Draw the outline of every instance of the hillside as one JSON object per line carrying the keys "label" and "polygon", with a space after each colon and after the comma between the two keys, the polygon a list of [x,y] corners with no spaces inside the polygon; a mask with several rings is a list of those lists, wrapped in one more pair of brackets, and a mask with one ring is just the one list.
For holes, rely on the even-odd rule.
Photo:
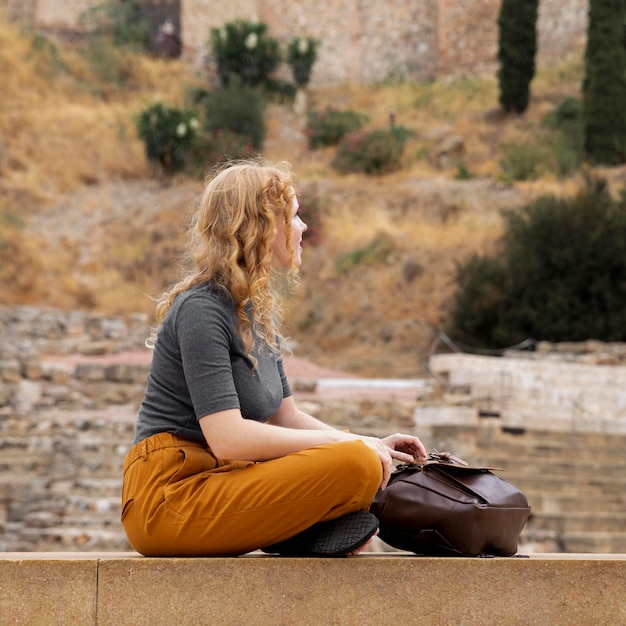
{"label": "hillside", "polygon": [[[580,59],[569,59],[559,68],[543,68],[534,81],[531,107],[522,117],[503,117],[497,111],[497,84],[490,76],[424,84],[393,82],[365,87],[343,85],[307,93],[307,107],[320,109],[328,104],[367,113],[372,129],[387,126],[390,116],[415,133],[406,148],[403,171],[383,176],[337,175],[330,166],[333,149],[309,151],[304,133],[304,114],[290,105],[271,105],[267,111],[268,134],[263,153],[271,159],[286,159],[295,166],[302,205],[321,234],[317,242],[305,243],[301,285],[286,301],[287,334],[293,338],[295,354],[328,366],[370,376],[419,376],[443,322],[454,287],[455,264],[475,252],[489,251],[500,234],[500,209],[519,205],[540,193],[571,193],[578,185],[576,173],[559,179],[547,165],[527,182],[514,182],[503,170],[502,161],[517,145],[527,146],[532,161],[554,139],[541,122],[566,96],[578,97],[581,80]],[[181,176],[166,181],[147,166],[132,118],[147,102],[181,103],[186,88],[203,83],[202,78],[178,61],[159,61],[132,56],[88,62],[73,49],[22,36],[4,27],[0,27],[0,73],[5,79],[0,107],[0,278],[4,285],[1,304],[36,304],[65,309],[86,309],[121,315],[137,311],[152,312],[154,298],[174,278],[185,225],[202,180]],[[118,70],[118,82],[107,82],[97,70],[114,63]],[[623,170],[604,172],[616,186],[623,185]]]}

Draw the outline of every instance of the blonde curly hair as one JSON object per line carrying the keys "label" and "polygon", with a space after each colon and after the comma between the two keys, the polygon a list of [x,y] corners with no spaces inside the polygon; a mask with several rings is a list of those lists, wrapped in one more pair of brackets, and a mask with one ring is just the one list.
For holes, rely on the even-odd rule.
{"label": "blonde curly hair", "polygon": [[291,213],[294,196],[294,175],[290,165],[284,161],[274,164],[257,159],[253,160],[230,162],[216,170],[208,177],[188,234],[188,253],[192,267],[191,271],[162,296],[155,307],[157,326],[146,344],[154,346],[158,329],[176,297],[197,284],[210,283],[218,287],[234,301],[238,320],[238,329],[248,356],[257,365],[252,353],[255,343],[255,337],[277,354],[283,349],[284,339],[279,329],[282,313],[280,301],[273,279],[272,256],[272,245],[277,233],[277,224],[283,222],[287,249],[293,261],[287,273],[292,282],[297,279],[297,268],[291,235]]}

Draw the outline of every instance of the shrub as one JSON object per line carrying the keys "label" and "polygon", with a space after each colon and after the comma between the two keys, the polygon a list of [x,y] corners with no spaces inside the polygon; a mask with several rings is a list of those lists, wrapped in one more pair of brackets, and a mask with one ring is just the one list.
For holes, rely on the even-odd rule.
{"label": "shrub", "polygon": [[570,199],[551,196],[542,197],[518,211],[509,211],[504,214],[506,226],[500,255],[481,259],[475,258],[457,270],[457,291],[451,317],[450,335],[459,341],[481,347],[499,347],[515,344],[526,338],[551,341],[580,341],[592,338],[605,341],[626,341],[626,327],[623,322],[626,297],[626,195],[617,201],[610,196],[605,180],[589,179],[576,197]]}
{"label": "shrub", "polygon": [[460,161],[457,165],[457,172],[455,178],[458,180],[470,180],[474,177],[464,161]]}
{"label": "shrub", "polygon": [[398,127],[388,130],[375,130],[368,132],[361,130],[346,135],[338,144],[336,154],[330,165],[342,173],[353,172],[361,172],[369,175],[389,173],[400,169],[406,138],[406,134]]}
{"label": "shrub", "polygon": [[503,156],[500,162],[500,166],[505,180],[510,181],[523,181],[536,179],[546,172],[551,170],[551,154],[549,148],[545,146],[537,146],[530,143],[521,143],[502,146]]}
{"label": "shrub", "polygon": [[289,42],[287,48],[287,62],[291,68],[293,77],[296,84],[301,87],[305,87],[309,82],[312,68],[317,58],[317,50],[319,43],[316,39],[301,37],[297,37]]}
{"label": "shrub", "polygon": [[366,264],[383,264],[387,262],[389,256],[393,250],[392,241],[384,234],[378,236],[367,246],[345,254],[338,258],[336,262],[336,269],[338,273],[343,274],[347,273],[360,266]]}
{"label": "shrub", "polygon": [[626,50],[624,46],[624,24],[626,20],[626,2],[622,0],[590,0],[587,46],[585,55],[584,102],[584,146],[586,154],[592,162],[598,164],[615,165],[626,161],[626,68]]}
{"label": "shrub", "polygon": [[551,142],[554,154],[559,176],[563,176],[581,165],[584,160],[583,133],[583,113],[581,101],[575,98],[568,97],[552,112],[547,115],[543,122],[544,126],[553,129],[558,133],[556,139]]}
{"label": "shrub", "polygon": [[263,84],[263,89],[268,99],[279,104],[289,103],[293,103],[295,100],[297,92],[297,87],[290,82],[280,79],[268,78]]}
{"label": "shrub", "polygon": [[143,71],[140,59],[131,49],[111,46],[107,39],[100,37],[89,39],[86,46],[81,51],[82,55],[88,62],[95,78],[102,83],[116,88],[138,88],[143,80]]}
{"label": "shrub", "polygon": [[214,164],[220,162],[250,157],[257,153],[246,137],[226,129],[209,132],[203,135],[192,149],[192,157],[194,169],[205,171]]}
{"label": "shrub", "polygon": [[451,320],[450,334],[467,345],[479,347],[504,346],[513,344],[506,321],[508,309],[507,286],[508,275],[505,263],[497,257],[482,257],[474,254],[465,264],[457,264],[456,282],[457,286]]}
{"label": "shrub", "polygon": [[159,163],[165,173],[170,174],[177,172],[183,169],[189,158],[192,149],[197,139],[199,126],[197,119],[192,111],[168,106],[161,103],[156,103],[146,108],[137,115],[135,122],[138,134],[144,143],[146,157],[149,161]]}
{"label": "shrub", "polygon": [[32,38],[29,52],[27,58],[34,60],[37,71],[40,75],[47,76],[51,78],[55,77],[60,73],[68,71],[68,66],[60,52],[59,48],[50,38],[40,34],[35,34]]}
{"label": "shrub", "polygon": [[278,41],[267,34],[267,25],[261,22],[255,22],[238,19],[220,27],[211,29],[210,40],[211,54],[217,66],[221,84],[225,87],[229,85],[233,77],[239,77],[244,85],[253,86],[262,85],[279,65],[281,61],[281,55]]}
{"label": "shrub", "polygon": [[240,80],[236,79],[231,81],[227,87],[205,94],[204,99],[204,108],[207,129],[212,133],[228,131],[242,137],[245,143],[250,144],[254,149],[258,150],[262,147],[266,132],[264,117],[266,102],[262,93],[258,90],[242,85]]}
{"label": "shrub", "polygon": [[538,15],[538,6],[539,0],[503,0],[501,6],[498,18],[499,33],[498,48],[499,69],[498,74],[500,93],[500,103],[505,111],[521,113],[528,107],[530,92],[530,84],[535,72],[535,57],[537,46],[536,26]]}
{"label": "shrub", "polygon": [[368,116],[349,110],[339,110],[332,107],[326,107],[323,111],[312,110],[308,112],[305,132],[309,141],[309,146],[313,149],[326,146],[335,146],[346,135],[362,128],[369,120]]}

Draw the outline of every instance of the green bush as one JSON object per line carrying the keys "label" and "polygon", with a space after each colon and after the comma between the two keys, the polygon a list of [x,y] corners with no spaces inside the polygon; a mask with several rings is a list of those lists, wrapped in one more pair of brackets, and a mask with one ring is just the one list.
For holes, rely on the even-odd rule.
{"label": "green bush", "polygon": [[339,143],[331,166],[342,173],[354,172],[372,175],[388,173],[399,170],[402,164],[402,157],[407,136],[406,130],[401,127],[395,127],[389,130],[375,130],[367,132],[363,130],[356,131],[343,137]]}
{"label": "green bush", "polygon": [[508,289],[507,285],[508,275],[505,263],[498,257],[483,257],[475,255],[464,264],[457,264],[456,282],[458,287],[455,296],[454,306],[451,315],[451,327],[448,331],[451,336],[467,345],[479,347],[487,347],[512,345],[510,330],[507,325],[508,303],[507,299]]}
{"label": "green bush", "polygon": [[524,142],[502,146],[503,156],[500,163],[504,179],[508,181],[536,179],[547,173],[551,173],[558,177],[566,176],[581,165],[584,161],[583,138],[583,116],[581,102],[574,98],[567,98],[543,119],[542,125],[532,132]]}
{"label": "green bush", "polygon": [[312,68],[317,58],[317,50],[319,43],[316,39],[301,37],[297,37],[289,42],[287,48],[287,62],[291,68],[293,77],[296,84],[301,87],[305,87],[309,82]]}
{"label": "green bush", "polygon": [[313,110],[308,112],[305,130],[311,149],[315,149],[321,147],[337,145],[342,138],[346,135],[362,128],[369,120],[368,116],[349,110],[339,110],[332,107],[326,107],[323,111]]}
{"label": "green bush", "polygon": [[162,103],[157,103],[147,107],[136,116],[135,123],[138,135],[143,142],[147,160],[160,164],[165,173],[171,174],[182,170],[187,163],[193,147],[198,138],[199,124],[197,119],[192,111],[168,106]]}
{"label": "green bush", "polygon": [[543,123],[547,126],[561,129],[569,127],[571,125],[581,125],[583,114],[582,102],[578,99],[573,97],[566,97],[558,106],[557,108],[546,116]]}
{"label": "green bush", "polygon": [[40,34],[36,34],[32,36],[30,48],[27,58],[33,60],[38,74],[49,79],[55,78],[62,73],[69,73],[69,67],[67,63],[64,59],[61,51],[58,46],[47,36]]}
{"label": "green bush", "polygon": [[260,22],[256,22],[239,19],[219,27],[211,29],[210,38],[211,55],[217,66],[221,84],[225,87],[229,85],[233,77],[238,77],[244,85],[253,86],[262,85],[279,65],[281,61],[281,54],[278,41],[267,34],[267,24]]}
{"label": "green bush", "polygon": [[545,173],[551,170],[551,153],[549,147],[542,145],[535,145],[531,143],[521,143],[519,144],[511,144],[502,146],[503,157],[500,162],[500,166],[502,170],[503,176],[506,181],[520,181],[533,180],[538,178]]}
{"label": "green bush", "polygon": [[501,347],[515,344],[527,338],[551,341],[581,341],[592,338],[605,341],[626,341],[626,326],[624,322],[624,303],[626,299],[626,195],[617,200],[610,195],[605,180],[589,179],[582,190],[573,198],[547,196],[539,198],[522,209],[505,213],[505,233],[499,255],[483,258],[476,257],[457,269],[457,289],[451,316],[449,334],[458,341],[479,347]]}
{"label": "green bush", "polygon": [[264,114],[266,103],[265,97],[261,91],[241,84],[239,79],[232,80],[227,87],[211,92],[207,92],[203,97],[206,126],[209,132],[214,133],[228,131],[242,137],[245,143],[251,145],[256,151],[262,147],[266,133]]}
{"label": "green bush", "polygon": [[543,122],[544,126],[554,130],[557,134],[556,138],[550,142],[554,155],[558,176],[564,176],[580,166],[584,160],[584,152],[583,141],[584,137],[583,124],[583,111],[581,101],[575,98],[568,97],[553,111],[546,116]]}
{"label": "green bush", "polygon": [[196,170],[200,173],[206,172],[206,170],[216,163],[250,157],[258,153],[245,137],[227,129],[210,132],[203,134],[193,148],[191,157],[193,164],[190,169]]}
{"label": "green bush", "polygon": [[280,79],[268,78],[263,84],[263,90],[268,99],[278,104],[293,103],[295,100],[297,92],[297,87],[290,82]]}
{"label": "green bush", "polygon": [[347,273],[360,266],[366,264],[385,264],[393,250],[393,245],[389,238],[384,234],[378,236],[367,246],[345,254],[338,258],[336,262],[336,269],[338,273],[343,274]]}

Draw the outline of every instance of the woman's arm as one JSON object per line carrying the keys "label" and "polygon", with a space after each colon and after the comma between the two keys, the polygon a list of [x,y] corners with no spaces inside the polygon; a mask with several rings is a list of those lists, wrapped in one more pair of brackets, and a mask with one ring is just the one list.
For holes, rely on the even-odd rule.
{"label": "woman's arm", "polygon": [[[327,424],[298,409],[294,400],[291,396],[284,399],[277,413],[270,419],[268,423],[290,428],[321,429],[336,430]],[[427,455],[425,448],[418,437],[397,433],[381,439],[384,445],[391,449],[393,458],[407,462],[419,459],[425,459]],[[354,435],[358,438],[365,439],[362,435]],[[407,453],[412,458],[406,458]]]}
{"label": "woman's arm", "polygon": [[311,428],[293,427],[258,422],[242,418],[240,409],[230,409],[205,416],[199,420],[202,431],[212,451],[217,458],[257,461],[262,461],[285,456],[289,454],[320,445],[358,438],[355,436],[329,427],[321,428],[312,423]]}
{"label": "woman's arm", "polygon": [[263,461],[279,457],[323,444],[352,440],[360,440],[374,451],[381,461],[383,476],[381,488],[385,487],[393,468],[393,459],[411,463],[415,458],[426,457],[426,451],[418,438],[410,435],[396,434],[382,439],[349,433],[335,429],[305,413],[298,410],[292,397],[284,399],[278,412],[266,423],[243,419],[239,409],[231,409],[205,416],[200,419],[200,425],[206,440],[214,454],[219,458],[258,461]]}

